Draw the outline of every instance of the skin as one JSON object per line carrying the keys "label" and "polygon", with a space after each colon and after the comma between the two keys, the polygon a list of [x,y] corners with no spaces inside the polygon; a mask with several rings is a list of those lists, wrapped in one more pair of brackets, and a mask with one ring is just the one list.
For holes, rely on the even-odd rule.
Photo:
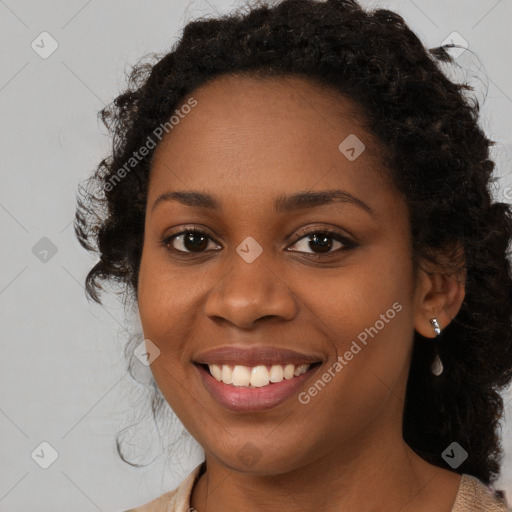
{"label": "skin", "polygon": [[[431,267],[416,273],[412,262],[409,217],[405,201],[385,175],[376,141],[361,127],[355,105],[341,95],[299,77],[267,79],[231,75],[219,78],[192,93],[198,104],[157,146],[151,170],[138,293],[139,311],[145,338],[157,345],[161,353],[150,366],[158,386],[176,414],[205,451],[207,468],[193,489],[191,504],[198,512],[298,510],[350,511],[451,511],[461,479],[456,473],[428,464],[408,447],[402,437],[402,413],[414,331],[432,339],[436,336],[429,319],[435,316],[443,329],[457,315],[464,297],[464,279]],[[230,411],[220,406],[204,388],[191,360],[207,348],[236,344],[248,347],[269,344],[317,355],[324,362],[314,381],[344,355],[357,335],[374,324],[396,301],[403,307],[306,406],[293,397],[271,410],[247,414]],[[277,195],[342,188],[372,208],[373,215],[352,203],[337,202],[285,213],[274,212],[273,203]],[[296,241],[291,236],[303,227],[332,230],[358,243],[357,247],[333,254],[342,245],[331,238],[331,254],[315,261],[310,255],[326,254],[305,235]],[[153,203],[162,193],[192,189],[217,196],[223,207],[218,211],[188,206],[175,201],[163,201],[152,211]],[[179,237],[165,247],[161,240],[193,224],[208,234],[202,253],[197,253]],[[337,148],[349,134],[355,134],[367,147],[360,156],[351,162]],[[250,235],[264,250],[250,265],[236,253],[235,248]],[[250,467],[238,455],[249,440],[260,458]],[[184,251],[182,258],[175,255],[168,247]]]}

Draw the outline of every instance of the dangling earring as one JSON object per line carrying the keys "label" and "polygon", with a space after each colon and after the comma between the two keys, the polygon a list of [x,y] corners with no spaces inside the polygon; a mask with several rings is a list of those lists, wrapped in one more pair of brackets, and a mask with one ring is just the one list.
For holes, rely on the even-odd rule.
{"label": "dangling earring", "polygon": [[[436,377],[442,374],[444,368],[441,360],[436,349],[436,355],[431,367],[431,371]],[[437,318],[431,318],[430,321],[434,328],[435,334],[436,332],[436,337],[439,337],[441,333],[441,329],[439,324]]]}

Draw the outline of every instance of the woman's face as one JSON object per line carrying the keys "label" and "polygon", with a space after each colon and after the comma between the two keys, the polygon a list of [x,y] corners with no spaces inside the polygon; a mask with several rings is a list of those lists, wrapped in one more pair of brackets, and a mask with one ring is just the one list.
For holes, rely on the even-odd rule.
{"label": "woman's face", "polygon": [[[385,444],[401,441],[402,408],[419,301],[414,290],[409,219],[405,202],[384,177],[377,147],[357,123],[357,115],[349,101],[300,78],[261,79],[225,76],[193,92],[197,104],[181,117],[157,148],[151,170],[138,293],[139,310],[144,334],[160,351],[151,367],[159,388],[176,414],[209,456],[238,471],[279,474],[304,465],[316,458],[360,450],[371,438]],[[216,363],[223,380],[235,379],[239,386],[216,380],[207,369],[206,363]],[[209,200],[188,196],[160,199],[161,194],[192,192],[213,197]],[[314,363],[305,374],[291,377],[289,364],[297,365]],[[339,190],[337,198],[320,195]],[[203,233],[190,233],[191,227]]]}

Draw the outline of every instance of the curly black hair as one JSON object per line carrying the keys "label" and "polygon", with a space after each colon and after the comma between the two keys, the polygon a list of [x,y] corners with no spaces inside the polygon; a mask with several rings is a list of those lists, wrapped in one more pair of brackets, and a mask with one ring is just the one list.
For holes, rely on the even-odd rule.
{"label": "curly black hair", "polygon": [[[80,187],[74,228],[79,241],[87,250],[97,252],[100,258],[86,276],[86,294],[100,304],[101,279],[122,284],[135,302],[143,239],[148,180],[154,148],[138,155],[158,126],[169,125],[169,117],[188,101],[194,89],[222,75],[233,74],[266,77],[299,76],[343,94],[354,102],[366,129],[382,144],[382,158],[398,191],[404,195],[410,213],[414,263],[427,260],[446,267],[446,271],[466,271],[466,294],[459,313],[442,333],[439,344],[416,333],[404,405],[403,438],[413,450],[432,464],[447,468],[441,453],[455,440],[469,453],[456,472],[472,474],[489,484],[498,477],[502,455],[499,431],[504,406],[500,392],[512,380],[512,284],[509,254],[512,224],[510,205],[492,200],[493,171],[495,166],[488,151],[493,143],[478,126],[479,101],[471,101],[469,84],[452,82],[442,71],[441,63],[455,63],[445,45],[427,50],[398,14],[386,9],[365,10],[354,0],[286,0],[273,4],[247,4],[232,13],[188,22],[179,41],[163,56],[151,55],[149,61],[142,60],[133,68],[126,90],[99,113],[113,138],[112,154],[103,160],[84,187]],[[429,370],[437,349],[446,370],[438,377]],[[163,396],[153,396],[153,417],[163,405]],[[463,247],[463,254],[453,251],[449,261],[439,257],[455,247]],[[131,170],[125,165],[137,154]]]}

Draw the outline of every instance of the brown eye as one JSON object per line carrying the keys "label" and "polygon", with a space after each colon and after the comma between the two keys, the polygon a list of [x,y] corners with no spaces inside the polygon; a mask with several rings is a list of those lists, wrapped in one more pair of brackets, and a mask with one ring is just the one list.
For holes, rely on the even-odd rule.
{"label": "brown eye", "polygon": [[167,247],[172,244],[171,250],[178,252],[202,253],[208,246],[208,242],[210,238],[205,232],[195,229],[189,229],[176,234],[175,234],[163,240],[163,244]]}
{"label": "brown eye", "polygon": [[[340,253],[356,247],[356,243],[344,236],[332,231],[317,229],[299,233],[300,237],[293,244],[293,246],[303,244],[302,250],[294,251],[290,252],[302,252],[313,258],[319,258]],[[207,252],[209,240],[213,243],[212,238],[204,231],[194,228],[185,229],[162,240],[162,245],[169,250],[177,254],[200,254]]]}
{"label": "brown eye", "polygon": [[[299,251],[309,253],[307,254],[322,256],[322,254],[331,254],[340,252],[355,247],[355,243],[345,237],[340,235],[336,232],[315,230],[300,234],[304,235],[293,244],[294,246],[302,242],[304,250]],[[311,250],[313,252],[308,252],[307,249]]]}
{"label": "brown eye", "polygon": [[308,235],[309,241],[309,248],[314,249],[319,249],[321,253],[325,253],[330,251],[333,246],[333,237],[331,237],[327,234],[321,233],[319,234],[316,233]]}

